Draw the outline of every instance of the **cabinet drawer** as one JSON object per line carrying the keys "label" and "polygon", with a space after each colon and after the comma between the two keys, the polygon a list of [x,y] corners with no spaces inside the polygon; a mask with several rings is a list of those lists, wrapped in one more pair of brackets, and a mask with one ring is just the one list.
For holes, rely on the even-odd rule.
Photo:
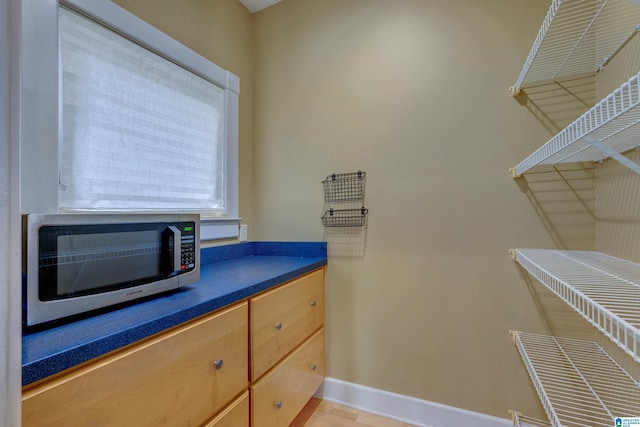
{"label": "cabinet drawer", "polygon": [[320,269],[250,300],[251,324],[251,382],[255,381],[280,360],[284,356],[296,347],[312,333],[324,324],[324,269]]}
{"label": "cabinet drawer", "polygon": [[263,427],[288,426],[316,391],[322,384],[325,373],[324,328],[318,331],[307,341],[288,356],[270,372],[251,387],[251,419],[253,427]]}
{"label": "cabinet drawer", "polygon": [[248,320],[247,303],[242,303],[143,342],[49,382],[24,391],[22,403],[23,426],[64,426],[75,425],[108,426],[148,426],[201,425],[247,388],[248,365]]}
{"label": "cabinet drawer", "polygon": [[249,392],[246,391],[212,420],[202,427],[236,427],[249,426]]}

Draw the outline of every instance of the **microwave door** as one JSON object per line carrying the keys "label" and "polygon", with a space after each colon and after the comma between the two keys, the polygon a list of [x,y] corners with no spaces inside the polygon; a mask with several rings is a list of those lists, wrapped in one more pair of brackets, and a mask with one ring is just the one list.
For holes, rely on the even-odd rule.
{"label": "microwave door", "polygon": [[120,288],[124,288],[158,279],[169,274],[160,271],[161,251],[158,231],[143,224],[130,227],[124,227],[119,225],[99,226],[92,225],[73,232],[65,227],[53,227],[50,232],[55,236],[43,240],[50,240],[53,254],[53,262],[40,266],[40,280],[44,282],[40,288],[40,295],[46,294],[45,300],[92,294]]}

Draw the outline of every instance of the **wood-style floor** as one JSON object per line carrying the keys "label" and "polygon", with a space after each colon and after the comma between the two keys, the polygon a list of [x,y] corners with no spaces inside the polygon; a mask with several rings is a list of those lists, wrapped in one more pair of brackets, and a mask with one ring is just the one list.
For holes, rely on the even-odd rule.
{"label": "wood-style floor", "polygon": [[289,427],[412,427],[411,425],[353,409],[321,400],[322,399],[312,398]]}

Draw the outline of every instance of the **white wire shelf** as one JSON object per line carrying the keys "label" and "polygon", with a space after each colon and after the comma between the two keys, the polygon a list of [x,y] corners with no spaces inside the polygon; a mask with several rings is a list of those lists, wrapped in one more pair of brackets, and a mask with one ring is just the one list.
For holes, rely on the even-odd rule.
{"label": "white wire shelf", "polygon": [[631,0],[553,0],[519,76],[512,90],[515,95],[525,87],[552,81],[557,81],[574,76],[593,75],[605,66],[637,32],[637,26],[640,22],[640,7]]}
{"label": "white wire shelf", "polygon": [[640,362],[640,264],[635,263],[597,252],[587,251],[571,251],[532,249],[515,249],[513,253],[514,259],[534,277],[615,343],[636,361]]}
{"label": "white wire shelf", "polygon": [[596,161],[617,155],[605,151],[596,145],[602,145],[615,153],[621,153],[637,147],[640,141],[640,75],[638,74],[625,83],[581,116],[511,170],[514,176],[519,176],[535,166],[542,164],[552,164],[573,162]]}
{"label": "white wire shelf", "polygon": [[552,427],[549,422],[526,416],[518,412],[514,411],[509,411],[512,416],[512,420],[514,427]]}
{"label": "white wire shelf", "polygon": [[640,415],[640,385],[623,369],[596,343],[512,331],[512,336],[544,408],[553,427],[613,427],[615,417],[634,417]]}

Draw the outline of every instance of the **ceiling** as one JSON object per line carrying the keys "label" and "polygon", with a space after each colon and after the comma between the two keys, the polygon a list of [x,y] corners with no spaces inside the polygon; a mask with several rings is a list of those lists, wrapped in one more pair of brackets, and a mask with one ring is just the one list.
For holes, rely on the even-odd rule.
{"label": "ceiling", "polygon": [[282,0],[239,0],[250,12],[254,13],[266,8]]}

